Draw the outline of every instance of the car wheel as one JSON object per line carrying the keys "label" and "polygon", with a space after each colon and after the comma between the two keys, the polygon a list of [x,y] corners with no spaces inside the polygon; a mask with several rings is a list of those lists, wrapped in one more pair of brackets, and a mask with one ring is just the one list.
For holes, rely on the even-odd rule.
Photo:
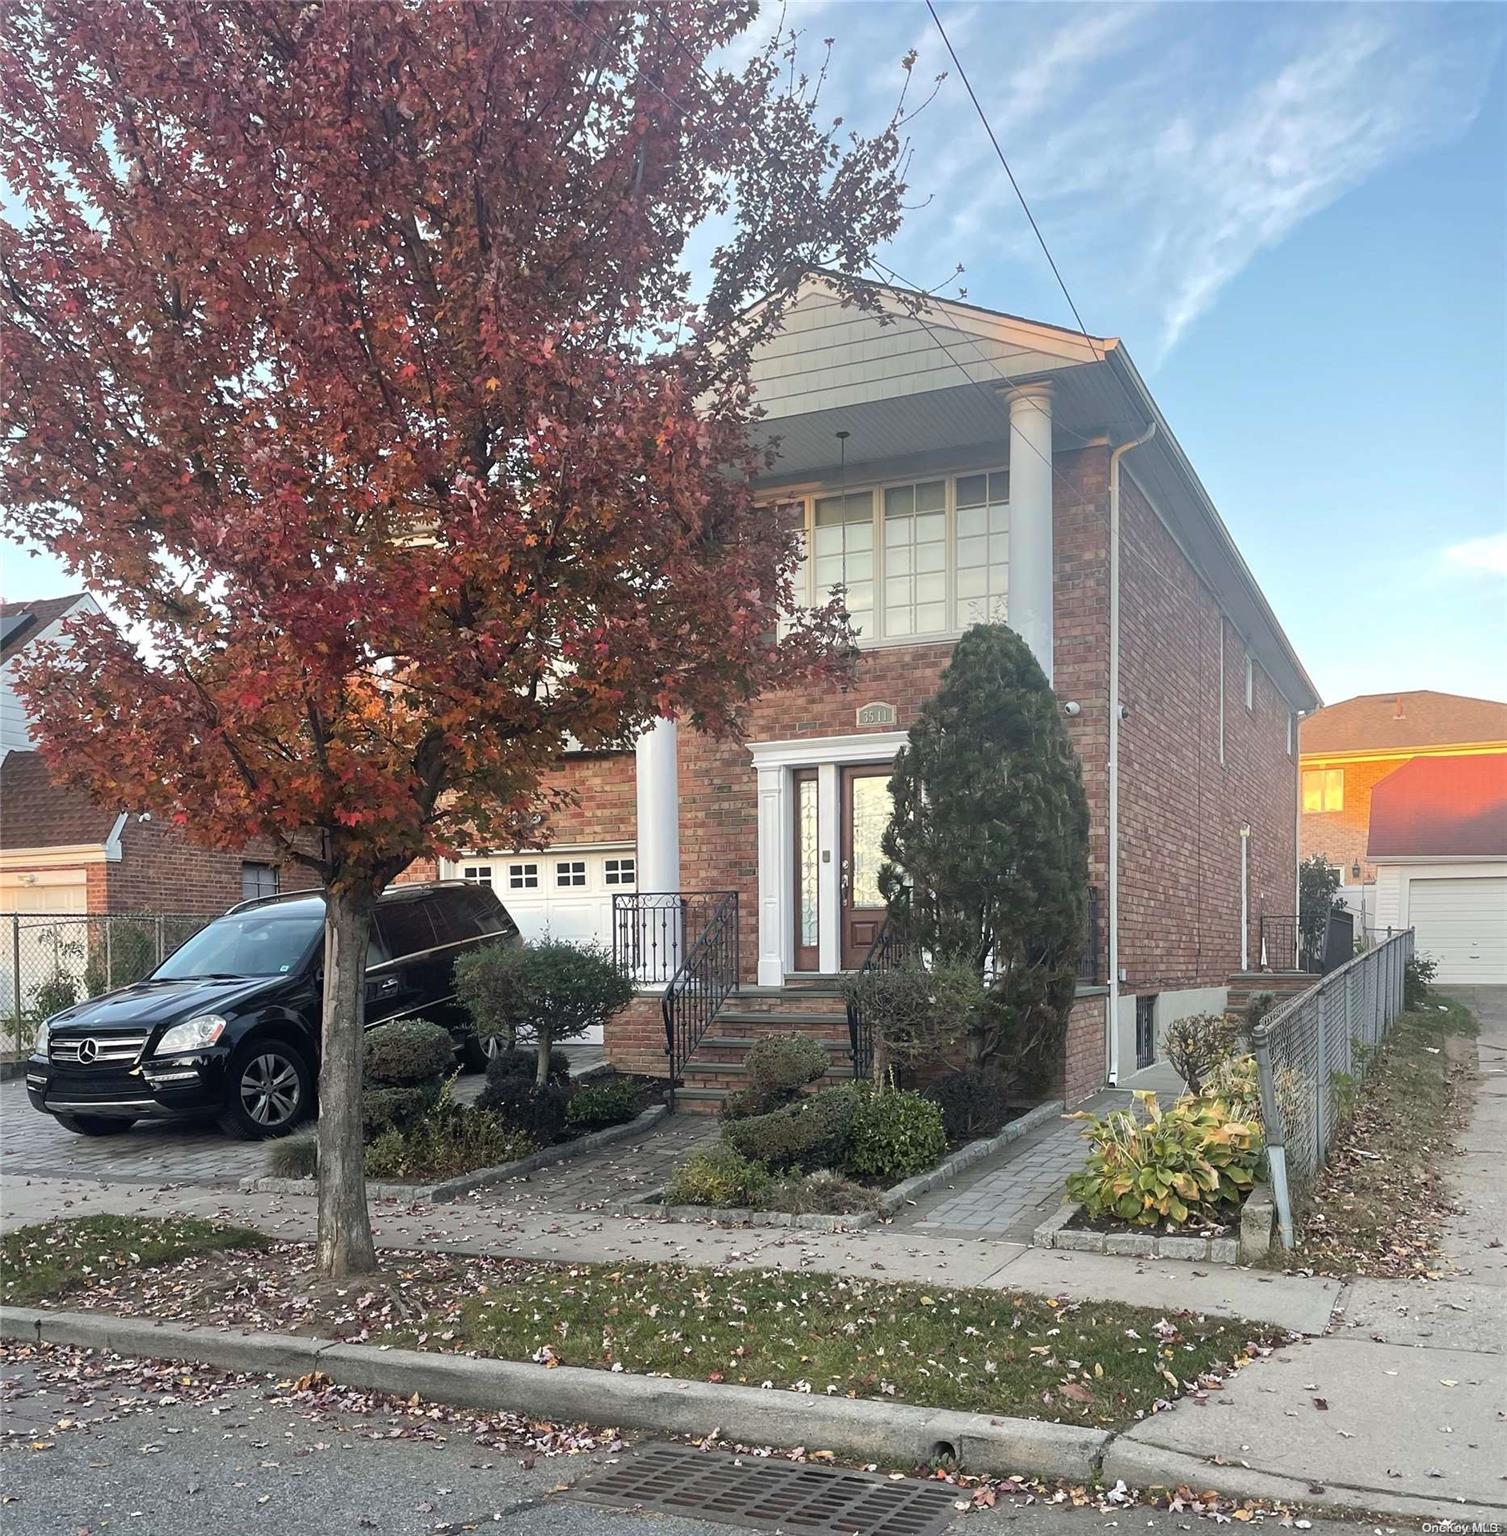
{"label": "car wheel", "polygon": [[465,1037],[462,1052],[465,1064],[469,1069],[484,1073],[492,1060],[505,1049],[502,1038],[495,1034],[484,1035],[472,1033]]}
{"label": "car wheel", "polygon": [[128,1130],[136,1123],[134,1118],[59,1113],[54,1117],[63,1128],[75,1134],[93,1137],[112,1136]]}
{"label": "car wheel", "polygon": [[242,1045],[232,1058],[226,1077],[225,1101],[217,1121],[225,1132],[241,1139],[255,1140],[279,1136],[291,1131],[308,1112],[312,1101],[312,1071],[303,1053],[283,1040],[259,1038]]}

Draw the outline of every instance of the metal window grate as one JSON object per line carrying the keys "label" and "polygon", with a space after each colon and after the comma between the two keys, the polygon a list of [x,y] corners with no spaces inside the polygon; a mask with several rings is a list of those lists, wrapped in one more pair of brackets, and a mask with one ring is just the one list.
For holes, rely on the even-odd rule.
{"label": "metal window grate", "polygon": [[937,1536],[955,1515],[956,1487],[914,1479],[892,1480],[879,1475],[772,1459],[739,1457],[678,1444],[658,1443],[645,1446],[601,1477],[573,1487],[565,1498],[600,1505],[705,1519],[751,1529],[811,1533],[815,1536]]}

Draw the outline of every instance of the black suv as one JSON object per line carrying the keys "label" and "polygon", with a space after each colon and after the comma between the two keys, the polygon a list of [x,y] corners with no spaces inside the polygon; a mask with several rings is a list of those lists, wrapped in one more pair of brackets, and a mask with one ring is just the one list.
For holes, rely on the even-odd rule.
{"label": "black suv", "polygon": [[[123,1131],[140,1118],[180,1118],[214,1115],[229,1134],[252,1139],[283,1134],[312,1108],[321,1036],[324,898],[315,890],[244,902],[199,931],[140,982],[69,1007],[42,1024],[27,1065],[27,1088],[32,1105],[81,1135],[105,1135]],[[420,1016],[449,1028],[469,1065],[485,1065],[485,1047],[470,1031],[456,995],[453,971],[456,957],[487,942],[521,942],[516,925],[489,886],[451,881],[394,886],[381,896],[372,924],[365,992],[367,1028],[396,1017]]]}

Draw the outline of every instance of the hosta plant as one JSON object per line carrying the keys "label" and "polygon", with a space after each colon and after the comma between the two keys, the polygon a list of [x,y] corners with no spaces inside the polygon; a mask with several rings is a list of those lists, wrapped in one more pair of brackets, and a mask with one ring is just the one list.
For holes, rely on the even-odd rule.
{"label": "hosta plant", "polygon": [[1212,1093],[1182,1097],[1163,1111],[1154,1093],[1142,1091],[1134,1095],[1146,1118],[1139,1118],[1134,1107],[1099,1117],[1084,1113],[1075,1117],[1088,1121],[1082,1133],[1094,1148],[1085,1166],[1068,1178],[1068,1192],[1092,1217],[1115,1217],[1135,1226],[1218,1221],[1239,1205],[1254,1183],[1261,1163],[1263,1144],[1259,1122],[1247,1109]]}

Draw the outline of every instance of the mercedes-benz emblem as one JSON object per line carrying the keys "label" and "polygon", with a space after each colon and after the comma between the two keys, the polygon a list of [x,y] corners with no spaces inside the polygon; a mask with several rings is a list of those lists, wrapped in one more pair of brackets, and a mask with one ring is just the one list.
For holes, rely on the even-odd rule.
{"label": "mercedes-benz emblem", "polygon": [[92,1062],[97,1058],[99,1051],[99,1042],[93,1038],[86,1038],[80,1044],[78,1050],[78,1059],[82,1062]]}

